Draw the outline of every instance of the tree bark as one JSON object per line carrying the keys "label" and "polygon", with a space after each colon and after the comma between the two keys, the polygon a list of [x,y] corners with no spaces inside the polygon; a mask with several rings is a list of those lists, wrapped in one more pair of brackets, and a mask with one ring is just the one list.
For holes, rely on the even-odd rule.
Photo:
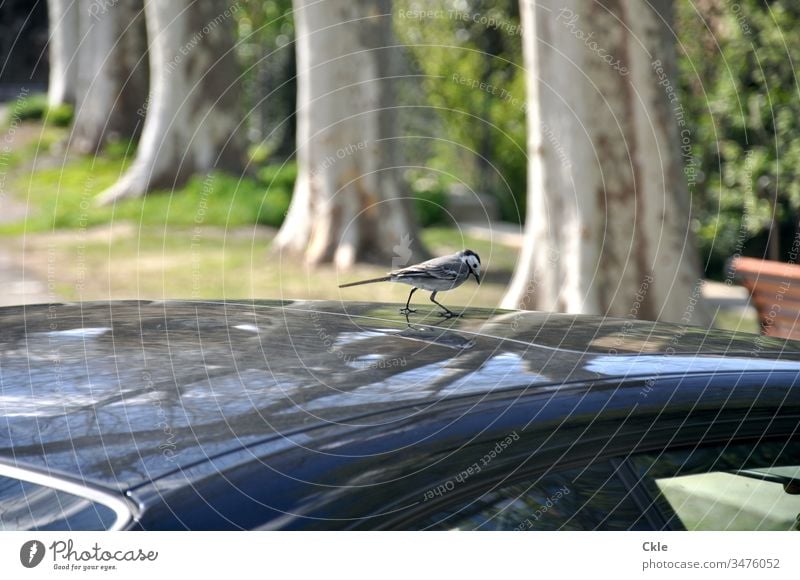
{"label": "tree bark", "polygon": [[682,158],[682,145],[691,144],[691,128],[685,121],[675,82],[676,58],[669,23],[671,19],[670,0],[658,0],[649,4],[635,0],[521,1],[524,53],[527,75],[529,176],[526,232],[522,255],[502,306],[579,313],[588,313],[703,324],[710,322],[701,302],[702,278],[690,225],[689,187],[698,169],[690,155]]}
{"label": "tree bark", "polygon": [[77,79],[77,67],[79,43],[79,31],[78,0],[48,0],[49,44],[48,42],[49,68],[48,103],[50,107],[64,104],[75,104]]}
{"label": "tree bark", "polygon": [[77,106],[71,141],[73,147],[80,152],[96,153],[106,142],[122,138],[135,138],[141,130],[148,93],[147,41],[143,0],[124,0],[108,6],[94,0],[79,0],[81,41]]}
{"label": "tree bark", "polygon": [[409,199],[405,197],[396,155],[394,97],[391,77],[399,48],[386,48],[395,44],[391,27],[391,2],[360,0],[295,0],[297,66],[298,70],[297,145],[298,176],[290,209],[275,242],[277,251],[304,256],[309,263],[332,262],[341,267],[348,267],[358,261],[372,261],[397,267],[424,255]]}
{"label": "tree bark", "polygon": [[145,13],[150,52],[150,93],[145,121],[135,160],[122,179],[98,196],[100,204],[109,203],[119,199],[140,196],[155,188],[174,188],[184,183],[191,175],[217,169],[235,173],[242,170],[244,163],[244,141],[241,134],[241,113],[238,106],[239,75],[234,52],[234,14],[241,6],[189,0],[145,0]]}

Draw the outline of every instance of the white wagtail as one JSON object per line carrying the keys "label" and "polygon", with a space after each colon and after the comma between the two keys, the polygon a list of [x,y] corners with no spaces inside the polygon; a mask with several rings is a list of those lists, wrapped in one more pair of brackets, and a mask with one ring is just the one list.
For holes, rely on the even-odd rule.
{"label": "white wagtail", "polygon": [[480,285],[480,258],[476,253],[470,250],[465,250],[451,255],[436,258],[392,272],[382,277],[344,284],[338,287],[342,288],[386,281],[403,283],[413,286],[408,298],[405,308],[401,309],[401,313],[409,314],[416,311],[410,309],[410,301],[412,296],[417,289],[423,289],[432,292],[430,300],[445,311],[443,315],[449,317],[458,315],[435,300],[437,292],[450,290],[459,286],[472,275]]}

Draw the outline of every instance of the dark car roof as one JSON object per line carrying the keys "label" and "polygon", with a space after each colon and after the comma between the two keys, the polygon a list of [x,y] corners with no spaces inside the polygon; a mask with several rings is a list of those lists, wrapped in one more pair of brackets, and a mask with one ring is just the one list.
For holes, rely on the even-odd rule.
{"label": "dark car roof", "polygon": [[558,393],[568,384],[618,378],[751,371],[800,371],[799,343],[758,336],[630,320],[542,313],[470,309],[462,318],[446,319],[420,313],[407,322],[394,305],[367,303],[264,301],[249,302],[126,301],[0,308],[0,461],[65,474],[107,488],[128,489],[226,453],[272,440],[280,447],[286,435],[308,432],[319,426],[336,426],[344,436],[359,428],[380,424],[398,413],[407,419],[444,401],[464,397],[491,397],[521,389]]}

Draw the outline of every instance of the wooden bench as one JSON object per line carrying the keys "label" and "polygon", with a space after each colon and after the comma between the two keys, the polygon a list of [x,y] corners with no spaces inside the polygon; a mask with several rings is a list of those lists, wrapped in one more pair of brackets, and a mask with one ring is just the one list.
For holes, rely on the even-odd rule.
{"label": "wooden bench", "polygon": [[749,290],[753,305],[758,313],[763,334],[770,336],[793,339],[800,339],[800,265],[743,257],[737,257],[728,263],[729,272],[737,282]]}

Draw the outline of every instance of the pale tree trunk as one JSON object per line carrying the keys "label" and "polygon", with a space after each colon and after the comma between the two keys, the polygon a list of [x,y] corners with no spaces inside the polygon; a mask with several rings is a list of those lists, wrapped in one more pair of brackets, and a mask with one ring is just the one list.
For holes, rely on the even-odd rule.
{"label": "pale tree trunk", "polygon": [[119,181],[99,196],[99,203],[109,203],[122,198],[137,197],[157,188],[174,188],[184,183],[191,175],[216,170],[241,172],[244,162],[244,142],[240,132],[242,116],[238,104],[240,82],[234,51],[235,12],[242,8],[237,4],[183,0],[145,0],[145,11],[150,54],[150,93],[145,121],[135,160]]}
{"label": "pale tree trunk", "polygon": [[523,42],[527,76],[529,176],[525,242],[518,267],[503,303],[503,307],[614,315],[706,325],[709,320],[701,299],[702,279],[692,235],[687,177],[692,175],[691,159],[682,159],[681,139],[691,134],[675,92],[676,59],[671,31],[661,18],[672,20],[669,0],[648,3],[632,0],[597,2],[590,0],[545,0],[535,3],[522,0]]}
{"label": "pale tree trunk", "polygon": [[106,5],[95,0],[79,0],[80,12],[81,47],[79,54],[79,62],[77,106],[71,142],[73,147],[80,152],[97,152],[106,142],[122,138],[135,138],[144,122],[144,114],[148,93],[147,41],[143,0],[121,0],[114,4]]}
{"label": "pale tree trunk", "polygon": [[401,170],[397,168],[394,99],[391,77],[397,48],[383,48],[394,44],[391,25],[391,2],[362,0],[295,0],[295,10],[298,80],[297,159],[299,172],[290,209],[275,242],[277,251],[304,256],[309,263],[333,262],[340,267],[347,267],[358,261],[371,261],[397,267],[423,255],[410,202],[401,186]]}
{"label": "pale tree trunk", "polygon": [[49,39],[48,44],[49,66],[48,104],[52,107],[64,104],[74,104],[76,98],[77,68],[79,41],[79,31],[78,0],[48,0]]}

